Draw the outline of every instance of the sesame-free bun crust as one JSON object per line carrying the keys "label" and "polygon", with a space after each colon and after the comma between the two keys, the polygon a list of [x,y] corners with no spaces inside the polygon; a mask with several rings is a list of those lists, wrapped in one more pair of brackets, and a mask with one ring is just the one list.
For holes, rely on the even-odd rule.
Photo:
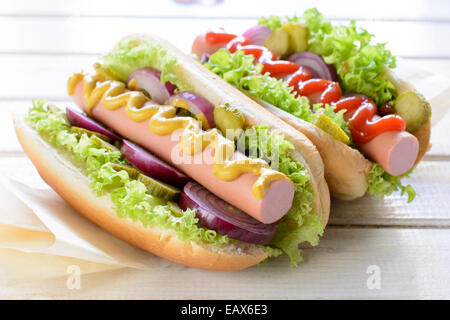
{"label": "sesame-free bun crust", "polygon": [[208,245],[200,245],[193,242],[180,240],[174,231],[158,228],[145,227],[139,222],[134,222],[130,219],[120,219],[114,211],[112,202],[108,194],[99,198],[92,191],[87,177],[82,174],[80,170],[73,165],[62,156],[50,145],[39,136],[37,132],[24,122],[23,117],[15,116],[14,125],[17,136],[25,152],[37,169],[42,178],[69,204],[77,211],[103,229],[123,240],[133,245],[170,261],[190,267],[213,270],[237,270],[246,268],[259,263],[267,257],[266,253],[255,245],[243,243],[238,245],[230,245],[221,249]]}

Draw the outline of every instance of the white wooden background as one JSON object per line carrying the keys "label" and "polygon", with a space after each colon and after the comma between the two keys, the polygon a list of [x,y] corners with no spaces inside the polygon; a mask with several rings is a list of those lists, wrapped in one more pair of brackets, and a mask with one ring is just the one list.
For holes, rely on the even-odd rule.
{"label": "white wooden background", "polygon": [[[448,115],[432,131],[432,149],[415,171],[410,181],[421,195],[411,204],[407,204],[404,198],[394,195],[381,202],[366,197],[350,203],[333,200],[330,224],[319,246],[305,251],[305,262],[296,269],[289,269],[284,258],[247,270],[231,273],[219,273],[196,270],[174,265],[149,272],[126,269],[84,276],[82,290],[74,291],[64,290],[65,280],[57,279],[35,284],[26,284],[0,289],[1,298],[192,298],[266,298],[285,299],[308,298],[450,298],[450,144],[449,139],[450,115]],[[253,24],[260,15],[301,13],[306,8],[316,6],[329,18],[338,23],[354,18],[376,35],[379,41],[387,41],[393,53],[420,66],[450,77],[450,0],[368,1],[295,1],[227,0],[216,6],[182,5],[172,1],[116,1],[0,0],[0,173],[24,178],[33,168],[23,153],[12,130],[11,112],[27,110],[31,98],[46,98],[64,105],[70,104],[65,88],[67,77],[95,60],[97,55],[107,50],[123,35],[136,32],[152,32],[164,37],[185,50],[189,50],[193,37],[211,27],[225,27],[228,31],[241,32]],[[367,277],[366,270],[371,265],[378,265],[381,271],[381,289],[369,290],[366,285]]]}

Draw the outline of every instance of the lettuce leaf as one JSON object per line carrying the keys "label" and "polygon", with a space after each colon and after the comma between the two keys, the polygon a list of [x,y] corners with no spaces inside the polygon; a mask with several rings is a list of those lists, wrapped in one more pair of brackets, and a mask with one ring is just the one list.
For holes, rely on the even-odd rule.
{"label": "lettuce leaf", "polygon": [[[401,182],[402,177],[398,176],[393,176],[386,172],[384,170],[380,165],[376,163],[372,163],[371,169],[369,173],[368,186],[367,192],[375,198],[378,199],[382,199],[386,196],[390,195],[396,191],[401,191],[401,195],[408,194],[408,203],[414,200],[417,194],[413,187],[409,184],[405,186]],[[404,175],[409,176],[413,169]]]}
{"label": "lettuce leaf", "polygon": [[263,125],[248,127],[238,141],[238,149],[250,155],[250,157],[264,159],[270,163],[272,168],[285,174],[295,184],[295,191],[293,203],[291,208],[288,212],[278,223],[276,232],[270,244],[284,251],[289,257],[291,262],[291,266],[296,266],[302,260],[301,251],[299,248],[299,244],[307,242],[314,246],[318,244],[320,236],[323,234],[324,228],[321,220],[313,211],[312,205],[314,197],[311,186],[309,173],[303,164],[293,160],[289,154],[289,151],[294,149],[294,145],[285,139],[283,135],[274,133],[270,131],[268,126]]}
{"label": "lettuce leaf", "polygon": [[152,67],[161,71],[161,82],[164,83],[168,81],[177,86],[180,91],[188,91],[192,90],[192,86],[186,83],[177,77],[173,71],[174,66],[178,63],[175,56],[169,53],[169,51],[160,44],[131,38],[127,38],[119,42],[116,47],[102,58],[104,66],[109,72],[116,76],[120,80],[126,82],[130,74],[137,69],[145,67]]}
{"label": "lettuce leaf", "polygon": [[285,17],[273,16],[261,18],[257,23],[273,30],[281,27],[287,23],[301,23],[309,28],[308,50],[322,56],[326,62],[335,66],[340,79],[340,83],[345,93],[359,93],[370,97],[379,105],[393,101],[397,95],[394,85],[383,76],[382,71],[386,68],[395,68],[395,58],[383,43],[371,43],[374,36],[364,29],[357,27],[355,21],[351,21],[350,25],[346,26],[341,25],[335,26],[325,20],[323,16],[317,9],[313,8],[305,11],[302,17]]}
{"label": "lettuce leaf", "polygon": [[291,87],[289,87],[285,81],[272,77],[267,74],[261,75],[262,65],[260,64],[253,65],[254,57],[239,50],[232,54],[227,49],[221,49],[210,56],[209,60],[203,65],[207,68],[232,85],[251,96],[256,97],[269,103],[297,117],[309,122],[314,123],[318,111],[325,113],[328,117],[348,134],[349,134],[348,124],[343,117],[344,110],[336,113],[334,111],[335,107],[328,105],[323,106],[320,104],[314,106],[314,112],[310,109],[309,101],[304,97],[296,97]]}
{"label": "lettuce leaf", "polygon": [[274,30],[282,27],[284,25],[282,24],[291,23],[296,23],[300,22],[300,18],[295,16],[293,17],[268,16],[270,17],[261,17],[258,21],[258,25],[262,25],[269,28],[269,29]]}
{"label": "lettuce leaf", "polygon": [[372,98],[379,106],[392,101],[396,98],[397,94],[395,87],[381,72],[386,68],[394,68],[396,64],[394,55],[393,57],[390,51],[385,48],[386,44],[372,44],[373,36],[366,30],[356,27],[355,21],[351,21],[350,25],[346,26],[334,26],[329,22],[324,19],[322,14],[316,9],[310,9],[305,11],[303,16],[304,24],[309,28],[309,50],[322,56],[326,62],[335,66],[340,79],[341,85],[345,93],[360,93]]}
{"label": "lettuce leaf", "polygon": [[[29,110],[27,121],[43,138],[57,148],[64,155],[68,155],[73,163],[79,166],[90,180],[93,190],[99,195],[109,195],[115,207],[115,210],[119,217],[130,218],[134,221],[140,221],[145,227],[150,225],[166,229],[174,230],[182,240],[189,241],[221,247],[234,241],[226,236],[221,235],[212,230],[206,229],[200,226],[193,210],[186,210],[181,217],[175,216],[164,201],[147,193],[145,185],[138,181],[130,178],[127,172],[123,170],[117,171],[111,167],[109,163],[123,163],[120,152],[107,150],[98,146],[85,133],[80,137],[76,134],[70,132],[70,128],[63,113],[55,113],[48,111],[44,100],[33,102],[33,107]],[[271,254],[275,254],[275,250],[271,250]]]}

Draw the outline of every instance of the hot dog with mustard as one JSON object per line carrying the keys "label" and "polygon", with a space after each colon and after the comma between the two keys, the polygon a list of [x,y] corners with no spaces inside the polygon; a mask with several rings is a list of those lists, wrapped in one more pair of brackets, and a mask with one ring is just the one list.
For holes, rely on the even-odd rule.
{"label": "hot dog with mustard", "polygon": [[68,92],[81,111],[68,108],[64,111],[42,101],[37,101],[25,119],[17,118],[14,126],[22,146],[44,179],[74,208],[101,227],[130,243],[174,262],[194,267],[216,270],[233,270],[245,268],[283,252],[289,255],[293,266],[301,260],[298,244],[305,241],[316,244],[328,220],[329,206],[329,193],[323,174],[323,165],[317,149],[304,135],[286,124],[164,40],[152,35],[135,35],[124,38],[90,72],[73,74],[68,81]]}

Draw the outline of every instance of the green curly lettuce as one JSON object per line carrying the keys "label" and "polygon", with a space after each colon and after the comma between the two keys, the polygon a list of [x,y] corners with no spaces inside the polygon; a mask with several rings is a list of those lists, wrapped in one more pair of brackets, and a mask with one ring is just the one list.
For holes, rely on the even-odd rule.
{"label": "green curly lettuce", "polygon": [[325,114],[336,124],[349,135],[348,123],[343,118],[344,109],[338,112],[334,112],[335,107],[328,105],[323,106],[320,104],[314,106],[314,113],[310,107],[309,102],[306,97],[298,97],[293,93],[293,89],[283,80],[272,77],[267,74],[261,75],[262,68],[261,64],[253,64],[255,58],[251,55],[247,55],[242,51],[239,50],[232,54],[227,49],[221,49],[210,56],[209,60],[203,65],[207,68],[235,87],[251,96],[261,99],[295,116],[311,123],[314,123],[319,111]]}
{"label": "green curly lettuce", "polygon": [[164,83],[168,81],[177,86],[180,91],[188,91],[192,90],[192,86],[175,75],[174,71],[174,67],[177,63],[177,58],[166,49],[162,44],[146,41],[139,39],[127,38],[120,41],[116,47],[102,58],[104,67],[112,74],[122,81],[126,82],[129,75],[137,69],[145,67],[152,67],[161,71],[161,82]]}
{"label": "green curly lettuce", "polygon": [[350,25],[346,26],[342,25],[336,26],[325,20],[322,14],[317,9],[313,8],[305,11],[302,17],[285,17],[273,16],[261,18],[257,23],[273,30],[280,28],[287,23],[301,23],[308,27],[308,50],[322,56],[326,62],[335,66],[342,87],[345,93],[358,93],[363,94],[371,98],[379,105],[393,101],[397,97],[397,92],[394,86],[383,74],[384,68],[395,68],[395,58],[383,43],[373,43],[373,35],[363,28],[357,28],[355,21],[351,21]]}
{"label": "green curly lettuce", "polygon": [[[149,194],[144,184],[129,177],[128,173],[124,170],[116,171],[109,163],[125,163],[119,151],[111,151],[99,146],[86,134],[80,136],[70,131],[70,127],[63,113],[57,113],[48,111],[44,100],[33,102],[33,107],[29,110],[27,121],[43,138],[54,146],[64,155],[68,156],[73,163],[80,167],[89,179],[92,189],[99,195],[109,195],[115,207],[115,211],[119,217],[126,218],[141,222],[145,227],[149,225],[166,229],[174,230],[179,238],[185,241],[191,241],[202,244],[208,244],[220,247],[232,243],[232,239],[200,226],[193,210],[185,210],[182,216],[175,216],[164,201]],[[276,250],[265,249],[269,254],[276,255]]]}
{"label": "green curly lettuce", "polygon": [[[380,165],[376,163],[372,163],[372,166],[369,172],[368,187],[367,192],[375,198],[378,199],[382,199],[386,196],[390,195],[396,191],[401,191],[401,195],[408,194],[408,203],[414,200],[417,194],[413,187],[409,184],[405,186],[401,182],[402,177],[398,176],[393,176],[386,172],[384,170]],[[413,169],[410,169],[404,176],[409,176]]]}
{"label": "green curly lettuce", "polygon": [[295,266],[302,261],[301,251],[299,244],[307,242],[314,246],[318,244],[320,236],[323,234],[324,227],[320,218],[313,211],[312,205],[314,200],[314,196],[311,186],[310,176],[303,163],[293,160],[289,153],[294,147],[289,141],[285,140],[283,135],[274,133],[270,131],[268,126],[262,125],[247,128],[244,133],[238,141],[238,149],[247,153],[250,157],[264,159],[270,163],[272,168],[285,174],[295,184],[295,193],[291,209],[288,212],[277,224],[277,230],[270,244],[284,251],[289,257],[291,262],[291,266]]}
{"label": "green curly lettuce", "polygon": [[310,51],[322,56],[326,62],[335,66],[339,77],[341,85],[345,93],[358,93],[363,94],[371,98],[379,105],[393,101],[397,97],[397,92],[394,86],[383,74],[384,68],[392,68],[396,67],[395,58],[387,48],[385,43],[372,44],[373,36],[366,29],[357,28],[355,21],[351,21],[350,25],[346,26],[341,25],[337,26],[333,26],[330,22],[326,21],[318,10],[314,8],[305,11],[303,15],[303,23],[309,28],[309,37],[308,42]]}
{"label": "green curly lettuce", "polygon": [[258,21],[258,25],[261,25],[267,27],[272,30],[274,30],[282,27],[284,24],[289,23],[296,23],[300,22],[300,18],[296,16],[292,17],[268,16],[270,17],[261,17]]}

